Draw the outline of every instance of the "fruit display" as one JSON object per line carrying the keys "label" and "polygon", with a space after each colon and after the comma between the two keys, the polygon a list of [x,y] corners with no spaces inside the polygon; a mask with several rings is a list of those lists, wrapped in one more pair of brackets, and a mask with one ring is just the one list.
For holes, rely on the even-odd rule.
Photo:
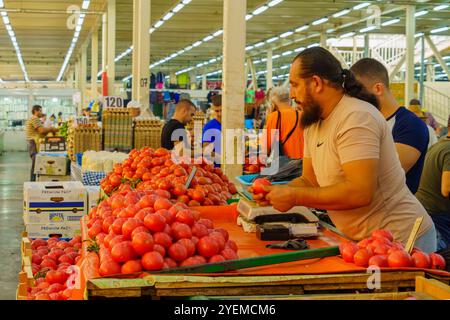
{"label": "fruit display", "polygon": [[104,150],[109,151],[117,150],[122,151],[132,149],[133,141],[133,118],[130,110],[126,108],[107,108],[103,110],[102,120],[104,143]]}
{"label": "fruit display", "polygon": [[371,237],[362,240],[357,243],[349,241],[342,243],[339,247],[340,252],[344,262],[353,263],[358,266],[363,267],[373,266],[394,268],[413,267],[427,269],[436,269],[445,270],[445,260],[441,255],[434,253],[427,254],[423,252],[418,248],[414,248],[410,254],[406,252],[402,243],[394,240],[392,234],[387,230],[376,230],[372,232]]}
{"label": "fruit display", "polygon": [[164,122],[158,118],[151,119],[141,120],[135,119],[134,124],[134,148],[139,149],[147,146],[155,149],[161,147],[161,135]]}
{"label": "fruit display", "polygon": [[100,260],[99,273],[103,277],[121,274],[134,274],[143,271],[154,271],[181,266],[188,266],[237,259],[237,244],[230,239],[227,231],[221,228],[214,228],[213,222],[208,219],[202,219],[197,211],[193,210],[183,203],[177,203],[170,199],[171,194],[166,190],[135,190],[124,189],[118,191],[95,207],[91,209],[87,225],[88,229],[87,233],[92,242],[88,250],[97,252]]}
{"label": "fruit display", "polygon": [[130,189],[134,188],[137,190],[160,190],[169,193],[169,198],[185,204],[189,206],[201,206],[226,205],[228,200],[237,192],[236,186],[228,180],[220,168],[214,168],[214,166],[204,161],[197,165],[197,171],[190,185],[190,188],[186,188],[185,184],[189,175],[193,169],[193,165],[184,163],[176,164],[171,160],[171,154],[168,150],[161,148],[154,150],[150,148],[144,148],[140,150],[132,150],[129,155],[129,158],[120,164],[114,165],[114,171],[108,174],[106,178],[102,180],[101,185],[102,189],[107,195],[111,195],[116,190]]}
{"label": "fruit display", "polygon": [[35,286],[28,288],[27,300],[65,300],[69,299],[71,295],[71,291],[70,287],[75,280],[70,278],[74,271],[71,267],[77,263],[80,258],[81,242],[81,237],[76,237],[69,241],[61,240],[55,238],[51,238],[47,240],[40,239],[36,239],[31,242],[32,256],[32,269],[35,280]]}
{"label": "fruit display", "polygon": [[123,162],[128,156],[128,155],[124,153],[114,152],[100,151],[98,152],[94,151],[87,151],[83,153],[82,162],[82,171],[98,172],[102,172],[107,173],[112,171],[115,164]]}
{"label": "fruit display", "polygon": [[58,136],[59,136],[63,137],[67,139],[69,127],[67,120],[66,122],[62,122],[59,128]]}

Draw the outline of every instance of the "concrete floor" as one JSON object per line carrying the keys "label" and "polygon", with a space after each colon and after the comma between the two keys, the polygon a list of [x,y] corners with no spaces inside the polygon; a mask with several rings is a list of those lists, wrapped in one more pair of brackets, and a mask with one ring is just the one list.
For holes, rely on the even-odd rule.
{"label": "concrete floor", "polygon": [[13,153],[3,153],[0,157],[0,271],[0,300],[14,300],[18,281],[17,277],[21,267],[20,244],[21,234],[24,230],[22,214],[23,192],[23,182],[29,181],[29,177],[31,162],[26,152],[15,152]]}

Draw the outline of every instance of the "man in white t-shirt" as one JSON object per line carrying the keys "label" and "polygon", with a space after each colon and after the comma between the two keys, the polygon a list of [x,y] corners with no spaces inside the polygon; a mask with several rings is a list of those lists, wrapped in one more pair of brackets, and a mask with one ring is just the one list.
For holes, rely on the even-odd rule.
{"label": "man in white t-shirt", "polygon": [[305,129],[305,149],[302,177],[293,181],[288,186],[277,186],[266,188],[270,192],[266,197],[276,210],[286,211],[297,205],[328,210],[329,215],[336,227],[350,238],[357,241],[367,237],[376,229],[386,229],[392,232],[395,239],[405,244],[417,218],[424,217],[415,245],[426,252],[434,252],[436,248],[436,234],[432,220],[423,207],[406,186],[406,179],[397,154],[391,133],[385,120],[377,109],[376,97],[366,92],[350,71],[342,69],[337,59],[328,51],[319,46],[302,51],[295,59],[290,72],[291,96],[303,110],[302,123]]}

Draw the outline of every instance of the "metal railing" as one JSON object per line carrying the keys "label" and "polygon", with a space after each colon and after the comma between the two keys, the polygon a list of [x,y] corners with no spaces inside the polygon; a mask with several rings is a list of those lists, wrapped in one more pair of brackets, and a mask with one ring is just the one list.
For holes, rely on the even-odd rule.
{"label": "metal railing", "polygon": [[441,125],[446,126],[450,112],[450,96],[443,93],[430,87],[425,84],[424,87],[424,104],[423,104],[428,112],[432,113],[437,122]]}

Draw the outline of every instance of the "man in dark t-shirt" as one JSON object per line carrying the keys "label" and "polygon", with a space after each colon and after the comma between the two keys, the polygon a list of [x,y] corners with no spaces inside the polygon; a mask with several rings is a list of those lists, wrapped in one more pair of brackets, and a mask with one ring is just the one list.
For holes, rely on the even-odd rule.
{"label": "man in dark t-shirt", "polygon": [[417,191],[419,185],[429,141],[429,133],[426,124],[412,112],[398,105],[396,100],[389,88],[389,77],[387,69],[377,60],[369,58],[364,58],[355,63],[350,69],[368,92],[374,94],[379,102],[380,110],[392,131],[393,138],[399,159],[406,174],[406,183],[408,187],[413,194]]}
{"label": "man in dark t-shirt", "polygon": [[[196,111],[196,107],[190,100],[186,99],[182,99],[176,106],[174,114],[171,120],[166,123],[162,130],[161,139],[161,147],[170,150],[172,150],[176,144],[184,140],[187,135],[185,130],[185,126],[192,120],[194,116]],[[184,130],[184,136],[180,137],[177,130]]]}

